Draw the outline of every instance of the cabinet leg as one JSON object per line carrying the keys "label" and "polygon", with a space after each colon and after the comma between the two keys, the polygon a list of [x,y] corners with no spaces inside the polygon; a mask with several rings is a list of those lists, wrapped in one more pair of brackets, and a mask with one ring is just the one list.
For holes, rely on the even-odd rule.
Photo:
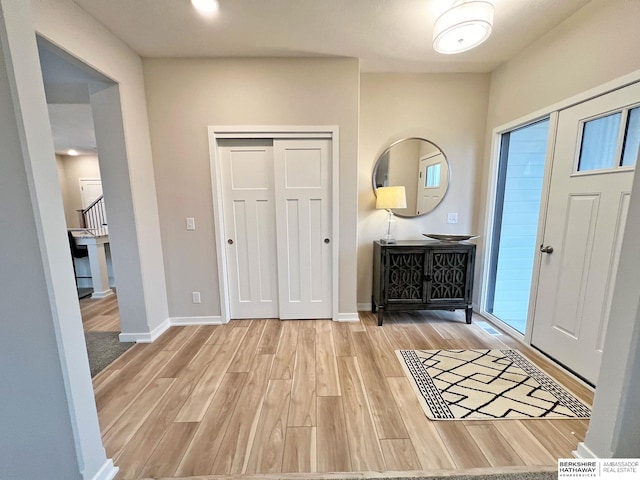
{"label": "cabinet leg", "polygon": [[378,308],[377,312],[378,326],[382,326],[383,324],[383,310],[382,308]]}
{"label": "cabinet leg", "polygon": [[473,323],[472,322],[472,307],[467,307],[465,310],[466,319],[466,323],[469,324]]}
{"label": "cabinet leg", "polygon": [[377,309],[376,303],[375,302],[372,296],[371,307],[371,309],[372,313],[376,313]]}

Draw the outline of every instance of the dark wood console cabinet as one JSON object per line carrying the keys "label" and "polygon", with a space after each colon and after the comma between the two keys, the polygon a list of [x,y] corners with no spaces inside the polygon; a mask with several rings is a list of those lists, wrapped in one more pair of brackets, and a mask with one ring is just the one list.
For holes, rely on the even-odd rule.
{"label": "dark wood console cabinet", "polygon": [[425,310],[432,309],[448,310],[466,309],[466,322],[470,325],[472,316],[472,298],[475,255],[476,245],[469,243],[449,243],[432,241],[400,241],[395,244],[387,244],[375,240],[373,259],[373,279],[372,312],[377,313],[378,325],[383,325],[383,315],[385,311]]}

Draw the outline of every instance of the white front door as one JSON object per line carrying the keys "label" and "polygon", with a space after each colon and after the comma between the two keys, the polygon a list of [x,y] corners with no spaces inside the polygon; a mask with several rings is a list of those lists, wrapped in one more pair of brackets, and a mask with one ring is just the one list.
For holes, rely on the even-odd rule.
{"label": "white front door", "polygon": [[331,269],[331,208],[330,141],[325,139],[307,140],[274,140],[276,215],[278,238],[278,250],[280,318],[287,319],[332,318]]}
{"label": "white front door", "polygon": [[640,135],[640,108],[633,108],[640,100],[640,84],[636,84],[569,108],[559,113],[549,197],[543,243],[540,247],[541,264],[532,335],[532,344],[593,384],[597,382],[620,250],[625,224]]}
{"label": "white front door", "polygon": [[446,185],[443,180],[448,173],[447,168],[447,163],[443,154],[439,152],[434,154],[420,158],[419,164],[417,205],[416,210],[417,214],[429,212],[439,204],[446,190]]}
{"label": "white front door", "polygon": [[222,141],[220,146],[223,193],[224,220],[226,233],[227,263],[230,310],[232,318],[278,318],[276,242],[273,174],[273,149],[271,140],[236,140],[230,144],[226,141]]}
{"label": "white front door", "polygon": [[270,140],[219,140],[223,194],[224,228],[226,234],[226,252],[230,314],[232,318],[260,318],[307,319],[332,317],[332,265],[330,157],[330,140],[322,139]]}

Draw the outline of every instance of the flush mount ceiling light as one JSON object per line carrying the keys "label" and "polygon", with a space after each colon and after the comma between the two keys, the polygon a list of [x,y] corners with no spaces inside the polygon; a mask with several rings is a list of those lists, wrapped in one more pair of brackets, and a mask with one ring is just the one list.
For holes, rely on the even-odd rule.
{"label": "flush mount ceiling light", "polygon": [[73,149],[69,149],[67,153],[70,156],[78,156],[79,154],[79,152],[77,150]]}
{"label": "flush mount ceiling light", "polygon": [[437,52],[445,54],[454,54],[469,50],[483,43],[490,35],[492,31],[494,8],[492,1],[486,0],[456,0],[450,9],[444,12],[434,23],[433,40],[433,47]]}
{"label": "flush mount ceiling light", "polygon": [[191,0],[192,5],[200,12],[204,14],[210,15],[214,14],[218,11],[219,7],[218,0]]}

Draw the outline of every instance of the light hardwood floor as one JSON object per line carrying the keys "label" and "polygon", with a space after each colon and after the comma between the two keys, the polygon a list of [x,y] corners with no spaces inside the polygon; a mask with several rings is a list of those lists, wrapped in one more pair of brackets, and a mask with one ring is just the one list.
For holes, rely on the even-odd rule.
{"label": "light hardwood floor", "polygon": [[97,331],[120,332],[120,322],[119,313],[116,295],[112,295],[103,299],[93,299],[87,297],[80,300],[80,306],[83,323],[83,329],[86,331]]}
{"label": "light hardwood floor", "polygon": [[218,478],[231,475],[277,478],[280,473],[320,472],[315,477],[331,477],[321,472],[439,472],[539,469],[555,470],[557,458],[567,458],[583,438],[589,422],[580,420],[431,421],[426,418],[393,352],[397,349],[476,348],[517,348],[590,405],[593,393],[508,336],[491,336],[476,325],[466,325],[463,315],[454,312],[390,313],[381,328],[370,313],[361,313],[360,323],[335,323],[327,320],[295,321],[262,320],[233,321],[226,325],[173,327],[154,343],[134,346],[93,379],[103,439],[107,454],[121,468],[117,479],[204,477]]}

